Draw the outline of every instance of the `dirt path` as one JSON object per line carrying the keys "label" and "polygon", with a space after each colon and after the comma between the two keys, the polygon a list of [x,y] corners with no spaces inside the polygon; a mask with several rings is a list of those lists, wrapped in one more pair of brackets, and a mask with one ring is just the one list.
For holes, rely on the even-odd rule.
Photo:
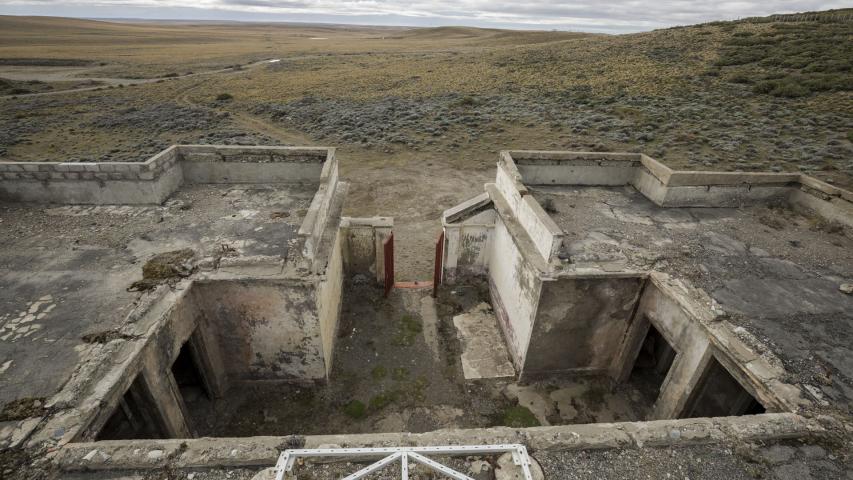
{"label": "dirt path", "polygon": [[[201,77],[215,74],[232,73],[239,72],[260,66],[278,62],[281,59],[261,60],[244,66],[239,71],[230,67],[221,69],[193,73],[171,77],[164,77],[141,79],[134,79],[107,77],[80,77],[70,76],[92,70],[75,68],[73,72],[61,73],[57,72],[26,75],[22,73],[6,75],[0,70],[0,77],[16,80],[49,82],[54,81],[94,81],[109,85],[134,85],[154,83],[169,80],[177,80],[196,77]],[[23,94],[0,96],[0,98],[23,98],[99,90],[105,88],[105,84],[96,86],[27,94]]]}

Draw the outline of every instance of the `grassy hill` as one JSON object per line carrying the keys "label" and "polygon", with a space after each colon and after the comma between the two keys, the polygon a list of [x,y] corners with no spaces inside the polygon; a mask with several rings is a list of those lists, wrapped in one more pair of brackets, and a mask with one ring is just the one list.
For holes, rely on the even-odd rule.
{"label": "grassy hill", "polygon": [[[605,35],[542,31],[513,31],[464,27],[386,28],[280,24],[185,24],[142,22],[127,24],[66,19],[0,17],[0,70],[42,63],[92,66],[91,76],[160,76],[172,72],[200,71],[267,58],[281,58],[282,62],[246,71],[81,94],[72,105],[60,100],[5,100],[0,118],[14,133],[0,139],[0,157],[37,160],[63,155],[81,159],[134,159],[174,142],[224,141],[263,131],[282,140],[340,145],[345,152],[377,163],[428,157],[448,161],[458,170],[489,166],[497,148],[524,148],[643,151],[677,167],[705,169],[803,171],[847,187],[853,185],[853,73],[853,9],[718,22],[625,35]],[[172,115],[218,120],[216,124],[188,121],[188,128],[158,128],[158,118]],[[141,110],[153,121],[132,122]]]}

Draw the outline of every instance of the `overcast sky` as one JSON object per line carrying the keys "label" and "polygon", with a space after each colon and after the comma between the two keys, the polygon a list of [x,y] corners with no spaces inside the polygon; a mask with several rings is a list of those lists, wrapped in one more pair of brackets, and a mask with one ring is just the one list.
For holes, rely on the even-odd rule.
{"label": "overcast sky", "polygon": [[771,14],[821,10],[851,6],[851,1],[787,0],[724,0],[720,1],[658,0],[603,0],[583,2],[530,0],[195,0],[191,2],[176,0],[0,0],[0,14],[69,16],[92,18],[127,18],[324,22],[331,23],[428,26],[453,25],[532,29],[552,29],[616,33],[641,31],[664,27]]}

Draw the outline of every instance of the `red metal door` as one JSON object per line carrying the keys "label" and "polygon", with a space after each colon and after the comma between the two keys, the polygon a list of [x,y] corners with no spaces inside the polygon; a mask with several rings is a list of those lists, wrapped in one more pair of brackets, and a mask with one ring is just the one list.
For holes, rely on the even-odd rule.
{"label": "red metal door", "polygon": [[394,277],[394,242],[393,231],[383,243],[384,259],[384,285],[385,297],[387,297],[394,285],[395,280]]}
{"label": "red metal door", "polygon": [[433,280],[433,294],[432,292],[433,299],[437,297],[438,288],[441,282],[442,276],[443,250],[445,236],[443,229],[436,242],[435,255],[434,275]]}

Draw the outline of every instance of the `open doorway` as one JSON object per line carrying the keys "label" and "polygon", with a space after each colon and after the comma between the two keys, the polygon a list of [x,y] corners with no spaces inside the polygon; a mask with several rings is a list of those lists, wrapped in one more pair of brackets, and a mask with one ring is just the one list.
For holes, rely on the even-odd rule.
{"label": "open doorway", "polygon": [[673,363],[677,353],[671,345],[653,324],[649,323],[648,331],[641,345],[628,380],[637,387],[646,399],[649,404],[653,404],[659,395],[663,383]]}
{"label": "open doorway", "polygon": [[724,416],[736,416],[765,413],[765,407],[752,396],[719,362],[716,358],[712,358],[708,367],[696,387],[681,418],[713,417]]}
{"label": "open doorway", "polygon": [[201,372],[197,365],[192,352],[191,342],[187,341],[182,347],[177,358],[171,368],[176,383],[183,398],[186,403],[193,403],[201,399],[205,399],[209,400],[211,397],[207,389]]}
{"label": "open doorway", "polygon": [[141,375],[138,375],[121,399],[115,410],[96,436],[96,440],[120,440],[168,438],[164,424],[153,398]]}

